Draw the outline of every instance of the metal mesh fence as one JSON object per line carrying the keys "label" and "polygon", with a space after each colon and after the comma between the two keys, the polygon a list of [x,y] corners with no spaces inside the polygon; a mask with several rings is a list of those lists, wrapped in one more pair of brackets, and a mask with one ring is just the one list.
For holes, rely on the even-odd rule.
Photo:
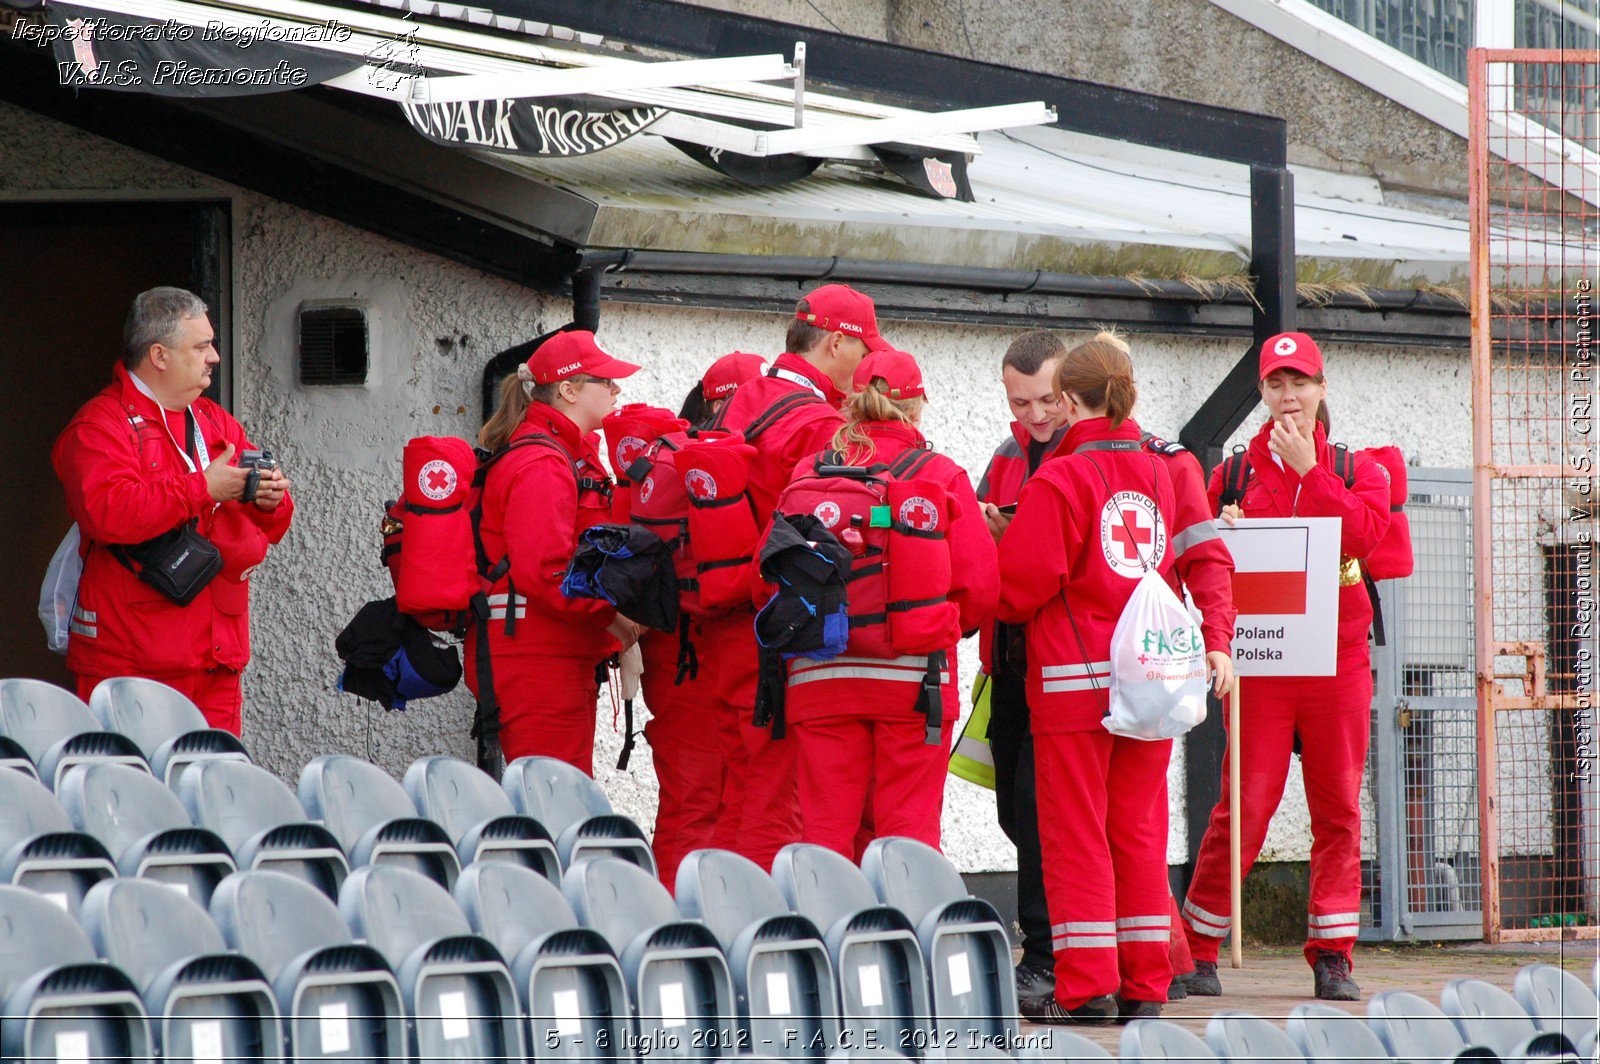
{"label": "metal mesh fence", "polygon": [[1369,939],[1477,938],[1482,933],[1473,655],[1471,497],[1465,470],[1447,476],[1442,472],[1413,474],[1407,512],[1411,525],[1415,570],[1411,578],[1381,585],[1389,644],[1373,658],[1379,673],[1373,716],[1373,757],[1369,758],[1364,810],[1364,921]]}
{"label": "metal mesh fence", "polygon": [[1596,92],[1600,85],[1600,53],[1589,51],[1473,51],[1470,69],[1473,253],[1474,420],[1480,807],[1482,812],[1484,924],[1490,938],[1546,938],[1575,933],[1593,936],[1600,921],[1600,803],[1595,781],[1593,552],[1597,521],[1593,292],[1600,263],[1600,155],[1596,155]]}

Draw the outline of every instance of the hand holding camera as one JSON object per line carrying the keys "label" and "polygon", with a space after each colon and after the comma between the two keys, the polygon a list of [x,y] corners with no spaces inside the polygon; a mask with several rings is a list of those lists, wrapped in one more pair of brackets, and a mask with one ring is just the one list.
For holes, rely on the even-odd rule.
{"label": "hand holding camera", "polygon": [[246,450],[240,455],[238,468],[246,473],[239,498],[241,502],[252,503],[264,511],[272,511],[281,503],[291,484],[283,475],[271,450]]}

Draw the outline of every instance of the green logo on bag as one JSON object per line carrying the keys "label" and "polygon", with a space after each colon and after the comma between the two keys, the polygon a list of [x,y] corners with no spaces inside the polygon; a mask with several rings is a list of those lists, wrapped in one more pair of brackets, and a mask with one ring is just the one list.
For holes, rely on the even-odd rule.
{"label": "green logo on bag", "polygon": [[1187,655],[1192,653],[1203,645],[1199,631],[1191,626],[1183,626],[1172,630],[1158,629],[1145,629],[1142,639],[1142,651],[1147,654],[1168,655]]}

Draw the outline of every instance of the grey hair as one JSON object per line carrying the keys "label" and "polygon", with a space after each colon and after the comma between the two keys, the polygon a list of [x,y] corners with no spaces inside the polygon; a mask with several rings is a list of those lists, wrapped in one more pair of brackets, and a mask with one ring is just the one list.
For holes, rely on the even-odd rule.
{"label": "grey hair", "polygon": [[204,316],[208,311],[207,305],[193,293],[177,287],[163,286],[145,291],[136,296],[129,310],[124,327],[124,365],[131,370],[137,368],[144,360],[153,344],[171,345],[175,342],[180,323],[184,320]]}

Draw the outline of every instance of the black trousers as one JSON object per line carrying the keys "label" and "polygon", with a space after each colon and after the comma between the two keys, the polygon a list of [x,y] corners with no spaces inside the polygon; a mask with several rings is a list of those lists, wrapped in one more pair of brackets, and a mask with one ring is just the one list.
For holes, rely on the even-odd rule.
{"label": "black trousers", "polygon": [[1053,972],[1052,938],[1044,888],[1038,822],[1033,743],[1026,700],[1024,675],[997,661],[995,676],[991,677],[991,714],[988,739],[994,764],[997,809],[999,825],[1018,850],[1017,897],[1018,922],[1022,936],[1022,963]]}

